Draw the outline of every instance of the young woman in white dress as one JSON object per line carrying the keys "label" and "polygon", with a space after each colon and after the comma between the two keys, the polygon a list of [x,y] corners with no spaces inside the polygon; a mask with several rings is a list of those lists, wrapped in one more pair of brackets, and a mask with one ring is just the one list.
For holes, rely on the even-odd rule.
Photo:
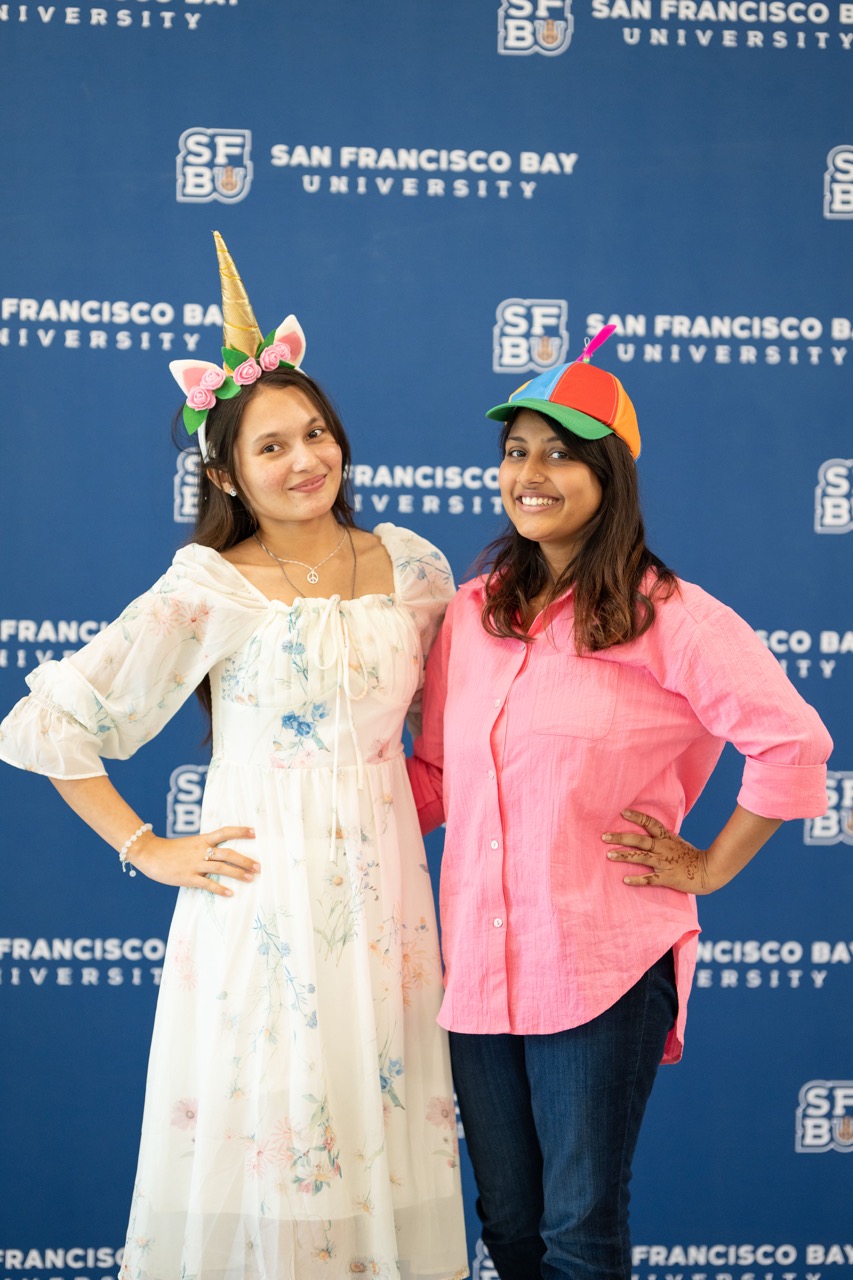
{"label": "young woman in white dress", "polygon": [[[187,426],[198,431],[203,460],[196,542],[177,553],[168,572],[90,644],[70,658],[45,664],[28,677],[31,692],[0,726],[0,757],[48,776],[72,808],[120,854],[122,867],[180,889],[168,944],[152,1045],[140,1155],[122,1276],[128,1280],[280,1280],[286,1277],[450,1277],[467,1275],[453,1099],[445,1037],[434,1021],[441,997],[441,973],[431,888],[400,740],[404,719],[419,695],[424,660],[454,587],[445,557],[421,537],[386,523],[372,533],[356,528],[345,488],[349,446],[335,411],[317,384],[298,370],[305,339],[292,316],[263,341],[226,248],[217,236],[226,324],[225,367],[178,361],[172,370],[188,393]],[[196,687],[212,714],[212,752],[199,836],[163,839],[121,798],[104,771],[102,758],[125,758],[155,735]]]}

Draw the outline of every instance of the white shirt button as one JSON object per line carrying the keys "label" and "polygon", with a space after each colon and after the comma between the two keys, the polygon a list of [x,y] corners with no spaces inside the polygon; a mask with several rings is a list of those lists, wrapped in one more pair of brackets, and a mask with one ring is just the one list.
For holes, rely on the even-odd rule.
{"label": "white shirt button", "polygon": [[491,780],[495,778],[495,772],[493,769],[489,769],[488,772],[488,776]]}
{"label": "white shirt button", "polygon": [[492,840],[491,843],[491,848],[496,850],[499,846],[499,842],[496,840]]}
{"label": "white shirt button", "polygon": [[502,927],[503,923],[502,918],[498,917],[493,920],[494,927],[498,928]]}
{"label": "white shirt button", "polygon": [[497,698],[494,702],[494,706],[497,708],[501,706],[501,699]]}

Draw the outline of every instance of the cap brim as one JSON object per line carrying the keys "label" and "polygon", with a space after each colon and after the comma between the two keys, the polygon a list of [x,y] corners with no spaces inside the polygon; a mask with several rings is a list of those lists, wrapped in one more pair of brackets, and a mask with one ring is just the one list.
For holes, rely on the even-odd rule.
{"label": "cap brim", "polygon": [[586,439],[599,439],[614,433],[611,427],[577,410],[541,399],[522,398],[497,406],[487,412],[486,417],[500,421],[506,421],[516,410],[526,408],[542,414],[555,420],[572,433]]}

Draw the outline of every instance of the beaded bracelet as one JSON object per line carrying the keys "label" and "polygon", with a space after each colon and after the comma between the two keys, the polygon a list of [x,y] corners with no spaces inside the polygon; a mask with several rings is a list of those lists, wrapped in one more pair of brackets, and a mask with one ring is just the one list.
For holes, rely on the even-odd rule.
{"label": "beaded bracelet", "polygon": [[[119,858],[123,872],[128,871],[128,864],[127,859],[132,846],[138,838],[147,832],[153,830],[152,823],[145,823],[124,843],[119,852]],[[134,877],[137,873],[134,867],[130,865],[130,875]]]}

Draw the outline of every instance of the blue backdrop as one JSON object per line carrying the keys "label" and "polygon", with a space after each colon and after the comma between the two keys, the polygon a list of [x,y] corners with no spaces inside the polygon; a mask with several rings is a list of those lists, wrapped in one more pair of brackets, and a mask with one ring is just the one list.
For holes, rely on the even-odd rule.
{"label": "blue backdrop", "polygon": [[[180,399],[165,366],[170,357],[216,358],[221,339],[212,227],[222,230],[266,332],[293,310],[308,334],[307,370],[334,394],[355,445],[354,479],[365,526],[386,518],[412,527],[445,549],[459,578],[498,528],[495,433],[482,414],[534,373],[573,356],[605,319],[619,326],[599,361],[621,376],[637,406],[645,442],[640,467],[652,547],[682,574],[727,601],[750,621],[835,734],[827,818],[788,826],[732,887],[700,905],[704,928],[684,1064],[660,1074],[634,1171],[634,1271],[640,1280],[817,1280],[853,1276],[853,1039],[851,1035],[853,840],[850,365],[853,210],[853,3],[771,0],[194,0],[11,0],[0,3],[0,117],[4,121],[0,345],[4,398],[0,706],[11,707],[35,663],[74,650],[160,574],[191,531],[197,455],[175,453],[168,425]],[[172,893],[119,873],[117,859],[67,811],[43,779],[3,770],[4,888],[0,913],[2,1160],[0,1167],[0,1280],[112,1280],[117,1272],[135,1161],[147,1048]],[[111,773],[135,807],[165,833],[194,829],[206,762],[201,718],[189,707],[148,750]],[[730,813],[740,762],[727,754],[685,832],[703,845]],[[470,1247],[475,1276],[494,1274],[482,1250],[466,1164]]]}

